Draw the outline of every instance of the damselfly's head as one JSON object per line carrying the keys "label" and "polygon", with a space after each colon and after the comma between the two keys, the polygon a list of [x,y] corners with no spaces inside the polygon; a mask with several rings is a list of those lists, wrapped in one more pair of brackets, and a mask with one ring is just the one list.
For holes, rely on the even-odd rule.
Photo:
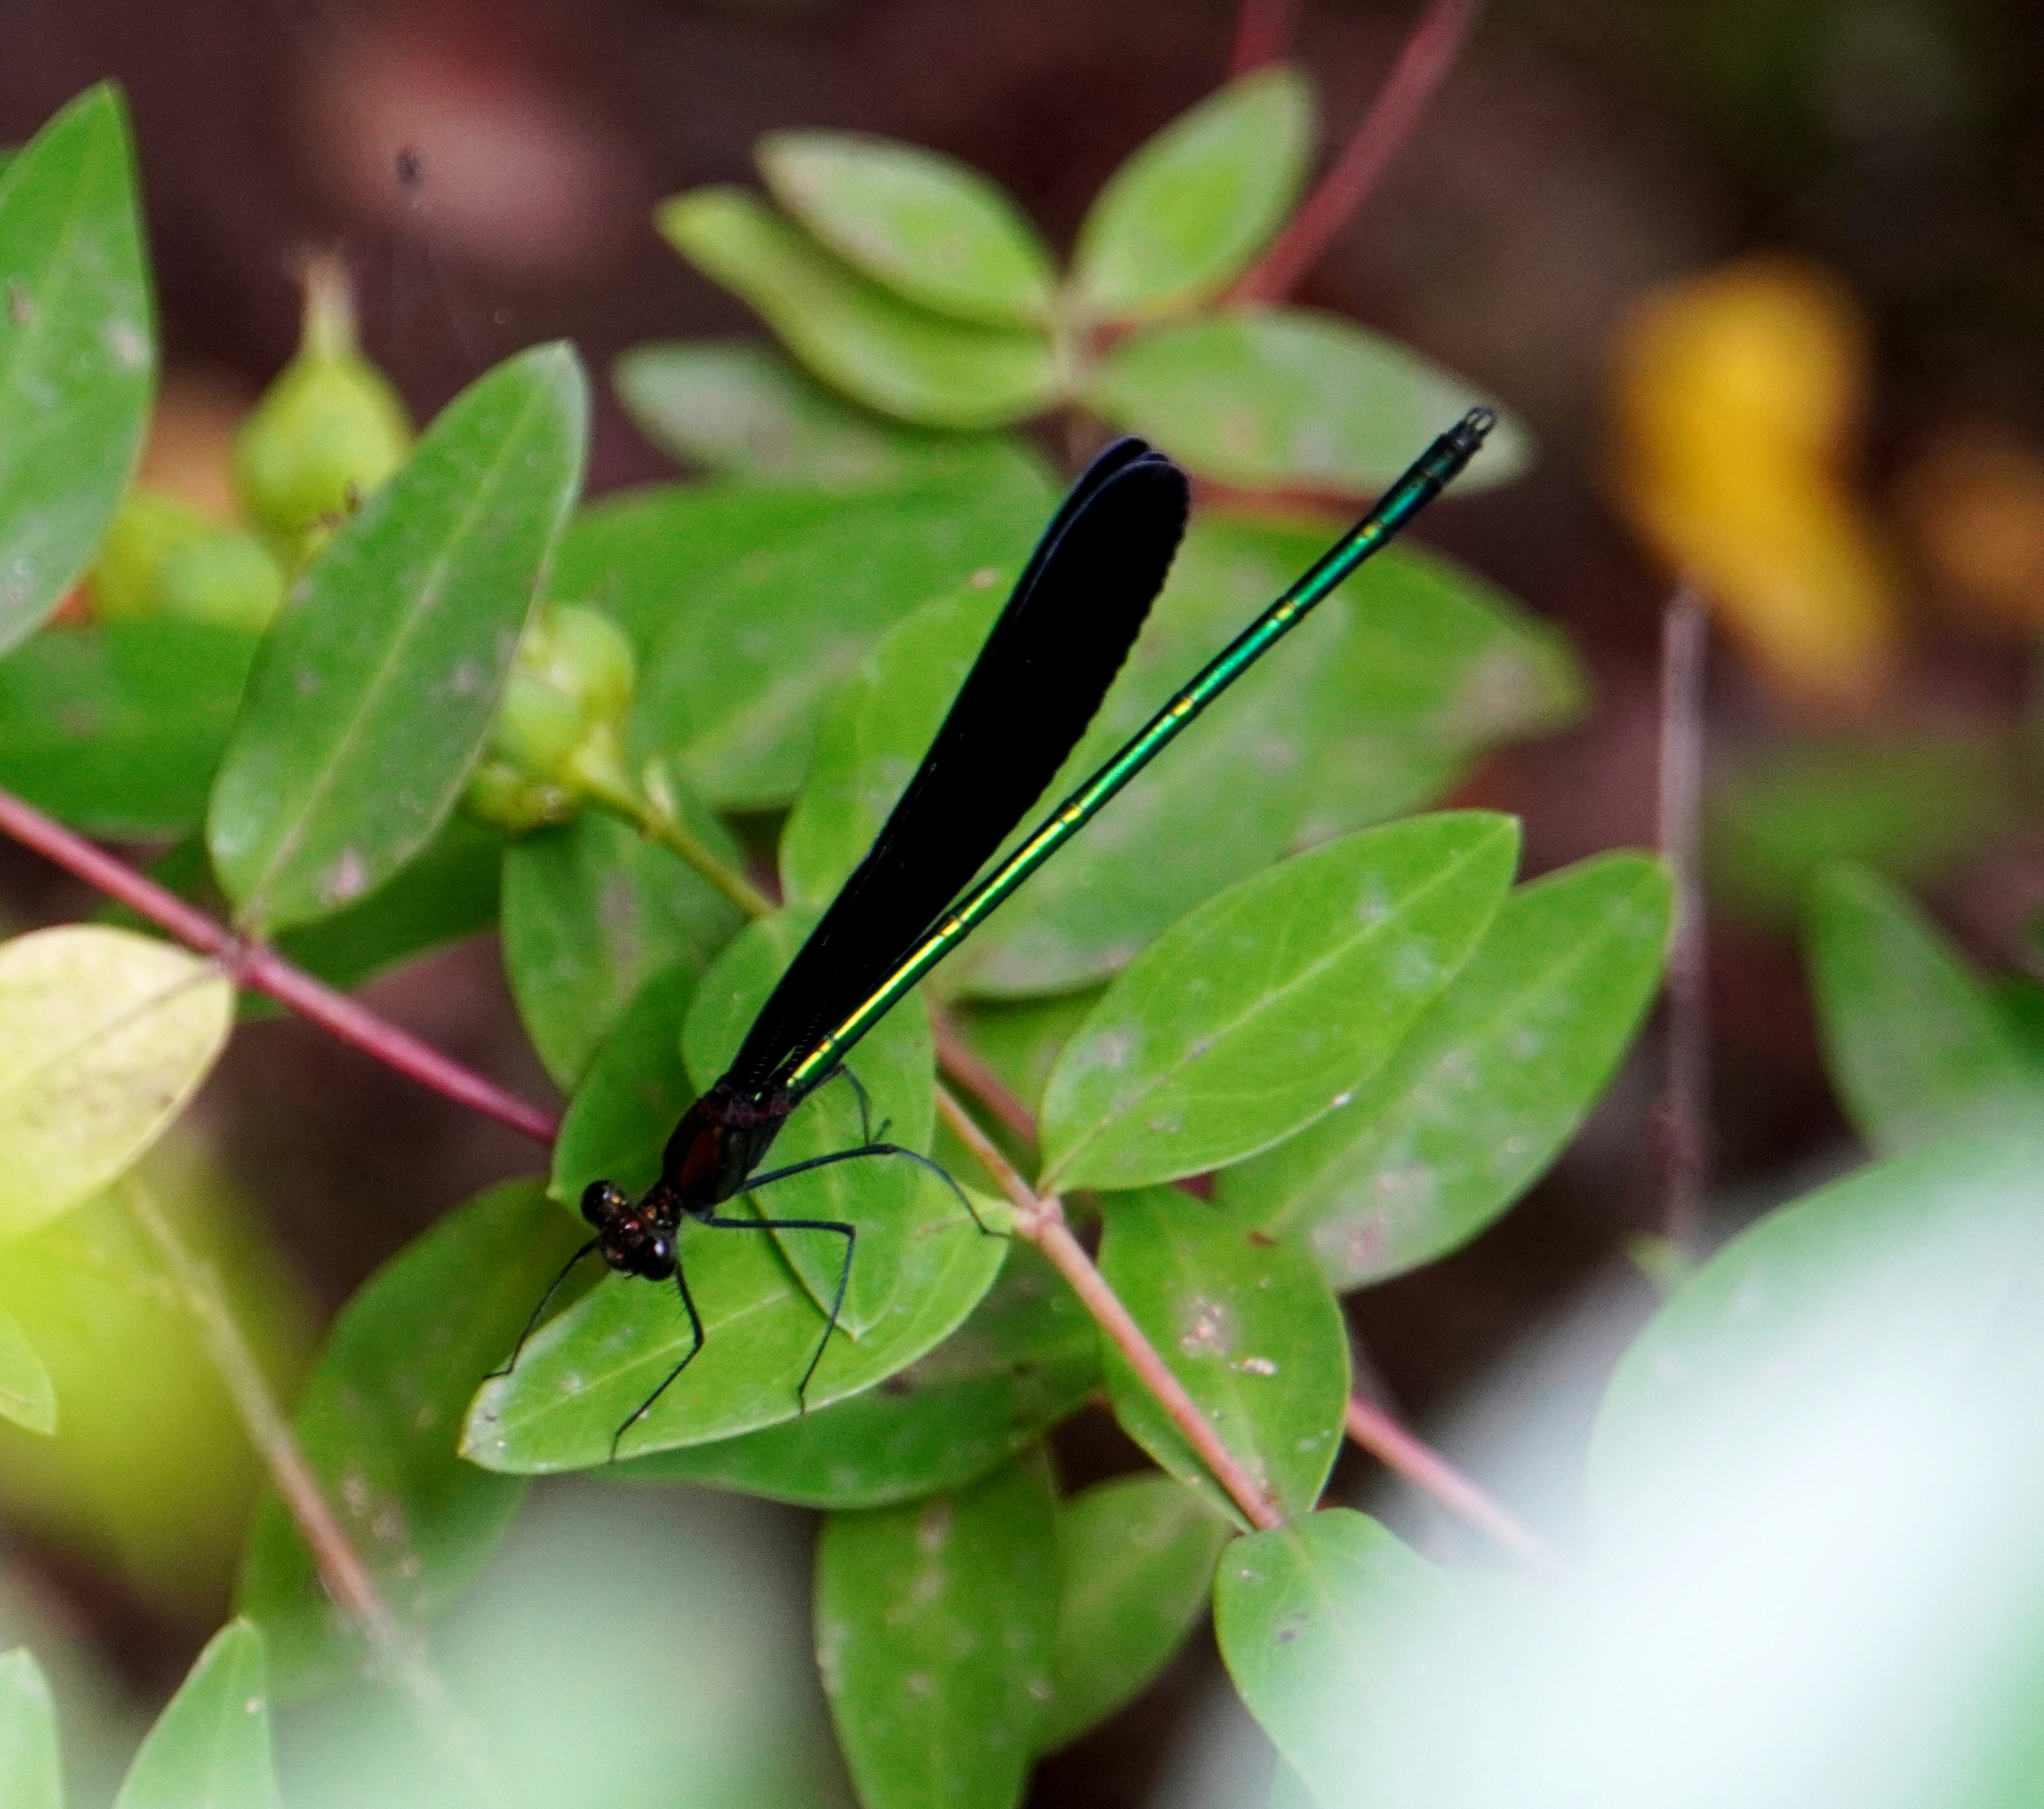
{"label": "damselfly's head", "polygon": [[636,1204],[624,1191],[610,1181],[599,1180],[586,1189],[580,1204],[583,1216],[598,1232],[597,1246],[605,1263],[614,1270],[660,1281],[673,1277],[678,1264],[675,1252],[679,1213],[669,1192],[658,1183]]}

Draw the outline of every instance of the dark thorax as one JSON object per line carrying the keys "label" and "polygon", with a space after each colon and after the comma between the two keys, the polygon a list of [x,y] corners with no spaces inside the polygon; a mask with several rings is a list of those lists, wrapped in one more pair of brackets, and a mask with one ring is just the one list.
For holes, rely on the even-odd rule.
{"label": "dark thorax", "polygon": [[598,1250],[610,1269],[652,1280],[666,1281],[676,1272],[676,1236],[682,1216],[708,1221],[718,1205],[740,1195],[798,1102],[797,1096],[782,1089],[759,1094],[740,1089],[727,1077],[697,1099],[682,1117],[663,1150],[662,1176],[636,1203],[611,1182],[594,1182],[584,1192],[582,1214],[598,1233]]}

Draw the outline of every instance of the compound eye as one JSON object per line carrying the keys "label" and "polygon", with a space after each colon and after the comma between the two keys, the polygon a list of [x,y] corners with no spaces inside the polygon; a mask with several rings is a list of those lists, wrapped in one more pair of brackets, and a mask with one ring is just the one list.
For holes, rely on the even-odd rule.
{"label": "compound eye", "polygon": [[629,1209],[629,1197],[613,1183],[601,1180],[587,1186],[581,1199],[581,1212],[590,1226],[600,1230],[605,1229],[619,1214]]}

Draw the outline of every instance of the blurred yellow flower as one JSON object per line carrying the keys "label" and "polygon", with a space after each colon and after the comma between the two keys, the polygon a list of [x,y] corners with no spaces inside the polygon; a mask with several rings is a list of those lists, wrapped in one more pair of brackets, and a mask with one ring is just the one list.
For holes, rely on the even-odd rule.
{"label": "blurred yellow flower", "polygon": [[1950,427],[1933,437],[1911,463],[1896,486],[1897,513],[1915,551],[1961,607],[1977,620],[2027,633],[2044,626],[2044,459],[2035,448],[1996,428]]}
{"label": "blurred yellow flower", "polygon": [[1873,521],[1852,489],[1850,470],[1869,386],[1867,325],[1853,298],[1829,273],[1804,260],[1770,255],[1750,257],[1651,290],[1628,313],[1614,348],[1612,484],[1620,509],[1676,573],[1697,585],[1720,623],[1741,641],[1768,680],[1786,694],[1827,705],[1864,705],[1884,691],[1899,665],[1900,628],[1893,576]]}

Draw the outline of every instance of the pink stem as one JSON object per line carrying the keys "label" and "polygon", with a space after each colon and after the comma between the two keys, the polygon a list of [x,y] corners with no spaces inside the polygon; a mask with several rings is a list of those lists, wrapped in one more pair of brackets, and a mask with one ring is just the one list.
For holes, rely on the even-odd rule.
{"label": "pink stem", "polygon": [[1344,1421],[1349,1438],[1390,1468],[1532,1566],[1553,1574],[1561,1574],[1560,1565],[1532,1534],[1441,1455],[1381,1409],[1359,1396],[1351,1396]]}
{"label": "pink stem", "polygon": [[939,1085],[936,1094],[939,1112],[1016,1207],[1016,1232],[1035,1244],[1070,1285],[1099,1326],[1164,1409],[1217,1482],[1253,1525],[1265,1530],[1282,1524],[1282,1516],[1267,1493],[1229,1450],[1071,1233],[1057,1197],[1038,1196],[950,1093]]}
{"label": "pink stem", "polygon": [[1230,77],[1236,77],[1284,59],[1289,52],[1299,12],[1298,0],[1241,0],[1228,65]]}
{"label": "pink stem", "polygon": [[1664,1235],[1677,1245],[1691,1243],[1700,1227],[1708,1162],[1709,1012],[1705,900],[1700,878],[1708,619],[1700,596],[1687,583],[1678,587],[1666,608],[1663,629],[1658,840],[1675,881],[1675,930],[1665,979],[1666,1032],[1663,1127],[1666,1138]]}
{"label": "pink stem", "polygon": [[1480,9],[1481,0],[1428,0],[1427,9],[1400,51],[1389,76],[1358,129],[1319,185],[1231,293],[1241,302],[1273,302],[1289,295],[1377,186],[1456,58]]}
{"label": "pink stem", "polygon": [[559,1126],[551,1116],[517,1097],[287,962],[267,945],[239,938],[214,919],[153,882],[136,870],[4,791],[0,791],[0,830],[146,918],[202,954],[215,957],[234,982],[262,992],[338,1038],[423,1085],[545,1145],[552,1143]]}

